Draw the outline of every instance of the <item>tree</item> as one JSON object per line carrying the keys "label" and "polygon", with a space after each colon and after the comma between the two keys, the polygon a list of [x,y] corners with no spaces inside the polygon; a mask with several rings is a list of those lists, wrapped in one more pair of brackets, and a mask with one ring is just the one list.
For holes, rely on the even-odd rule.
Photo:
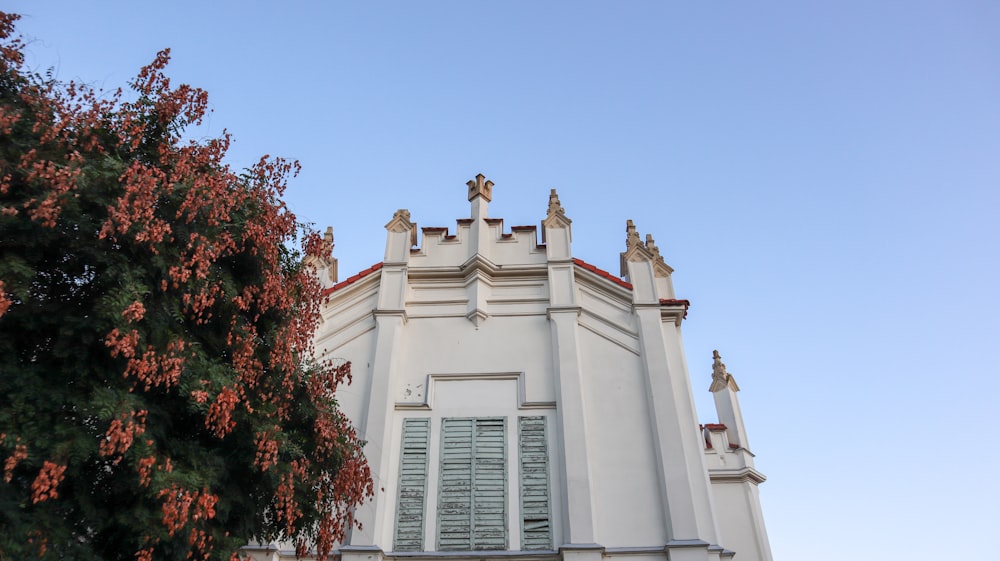
{"label": "tree", "polygon": [[[311,339],[319,319],[320,286],[300,258],[328,254],[331,248],[314,232],[302,232],[281,199],[288,178],[297,172],[298,164],[266,157],[243,174],[234,174],[223,162],[230,136],[199,142],[181,140],[186,126],[199,124],[207,106],[206,92],[184,85],[173,88],[164,73],[170,54],[165,50],[131,82],[131,93],[102,91],[33,74],[24,69],[22,41],[13,34],[17,16],[0,13],[0,364],[0,559],[227,559],[250,540],[293,540],[300,555],[312,548],[324,558],[353,522],[352,508],[372,495],[373,487],[358,437],[335,405],[335,388],[350,377],[350,365],[312,362]],[[287,248],[298,239],[303,253]]]}

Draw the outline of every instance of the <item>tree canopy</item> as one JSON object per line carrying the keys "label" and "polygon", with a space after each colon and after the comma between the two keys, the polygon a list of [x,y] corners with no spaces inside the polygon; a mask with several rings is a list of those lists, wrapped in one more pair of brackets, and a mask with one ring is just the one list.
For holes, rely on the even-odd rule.
{"label": "tree canopy", "polygon": [[186,85],[173,86],[164,72],[170,51],[163,51],[131,81],[131,90],[106,92],[32,73],[24,67],[23,43],[13,30],[17,16],[0,12],[0,462],[0,559],[230,559],[248,540],[296,542],[297,552],[327,556],[353,522],[352,509],[374,490],[359,439],[334,402],[336,386],[350,379],[350,364],[314,362],[310,343],[319,319],[320,286],[302,260],[330,253],[330,247],[314,232],[302,232],[280,197],[298,164],[267,156],[240,175],[223,163],[230,135],[198,142],[183,139],[186,126],[199,124],[207,108],[206,92]]}

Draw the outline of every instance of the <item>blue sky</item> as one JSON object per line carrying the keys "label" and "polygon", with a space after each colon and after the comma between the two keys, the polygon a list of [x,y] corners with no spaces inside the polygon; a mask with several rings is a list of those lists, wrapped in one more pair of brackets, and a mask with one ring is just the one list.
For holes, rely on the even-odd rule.
{"label": "blue sky", "polygon": [[738,381],[752,449],[769,480],[760,489],[775,560],[990,558],[997,550],[1000,453],[992,435],[997,426],[1000,229],[1000,4],[988,1],[690,2],[383,2],[379,3],[125,2],[55,2],[15,0],[4,8],[25,15],[18,28],[31,39],[28,59],[37,69],[111,89],[122,85],[161,48],[172,47],[172,79],[207,89],[214,112],[196,135],[234,134],[230,163],[244,168],[265,153],[297,158],[305,168],[286,196],[300,218],[335,229],[342,278],[381,260],[385,225],[396,208],[408,208],[420,226],[449,226],[468,213],[464,183],[480,171],[496,183],[490,214],[511,225],[537,224],[544,216],[549,188],[557,188],[573,226],[575,256],[616,273],[627,219],[654,236],[674,274],[678,296],[693,301],[684,336],[702,422],[715,421],[708,390],[712,349],[718,348]]}

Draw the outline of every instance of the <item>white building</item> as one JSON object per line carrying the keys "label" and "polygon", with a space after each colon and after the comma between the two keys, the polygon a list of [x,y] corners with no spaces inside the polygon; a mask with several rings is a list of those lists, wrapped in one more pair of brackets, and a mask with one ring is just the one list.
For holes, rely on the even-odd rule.
{"label": "white building", "polygon": [[[721,560],[762,561],[771,559],[756,486],[765,479],[754,467],[736,395],[739,388],[716,354],[711,383],[720,422],[699,426],[680,330],[689,302],[675,298],[669,268],[649,235],[643,240],[629,220],[620,278],[572,257],[571,223],[553,189],[540,234],[534,226],[505,227],[502,219],[487,218],[493,184],[480,175],[467,184],[472,217],[459,219],[454,233],[443,227],[416,228],[407,210],[398,210],[388,224],[383,261],[338,283],[335,259],[320,266],[329,297],[315,345],[320,355],[353,361],[353,384],[337,392],[341,406],[359,427],[378,491],[374,501],[357,512],[364,531],[355,530],[340,551],[343,561],[381,561],[385,559],[503,559],[593,561],[609,558],[643,561]],[[709,384],[707,371],[697,386]]]}

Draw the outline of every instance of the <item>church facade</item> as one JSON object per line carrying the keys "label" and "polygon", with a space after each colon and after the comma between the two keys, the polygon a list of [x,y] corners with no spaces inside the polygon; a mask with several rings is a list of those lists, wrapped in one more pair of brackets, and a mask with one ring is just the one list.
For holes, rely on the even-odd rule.
{"label": "church facade", "polygon": [[[327,287],[322,323],[314,344],[320,357],[351,360],[354,383],[338,390],[338,401],[368,443],[365,449],[378,492],[357,514],[362,524],[339,549],[342,561],[381,561],[391,559],[504,559],[590,561],[612,558],[632,561],[771,560],[757,489],[764,478],[754,467],[737,398],[738,387],[716,352],[714,372],[694,382],[699,391],[711,384],[719,422],[699,425],[680,331],[689,303],[674,294],[671,272],[650,235],[643,239],[629,220],[619,277],[573,257],[571,222],[553,189],[542,225],[505,227],[503,220],[487,216],[494,185],[480,175],[468,183],[470,217],[458,219],[454,231],[441,227],[417,227],[406,210],[398,210],[386,226],[386,248],[381,262],[338,283],[335,260],[314,264]],[[255,557],[284,557],[282,551],[257,551]]]}

